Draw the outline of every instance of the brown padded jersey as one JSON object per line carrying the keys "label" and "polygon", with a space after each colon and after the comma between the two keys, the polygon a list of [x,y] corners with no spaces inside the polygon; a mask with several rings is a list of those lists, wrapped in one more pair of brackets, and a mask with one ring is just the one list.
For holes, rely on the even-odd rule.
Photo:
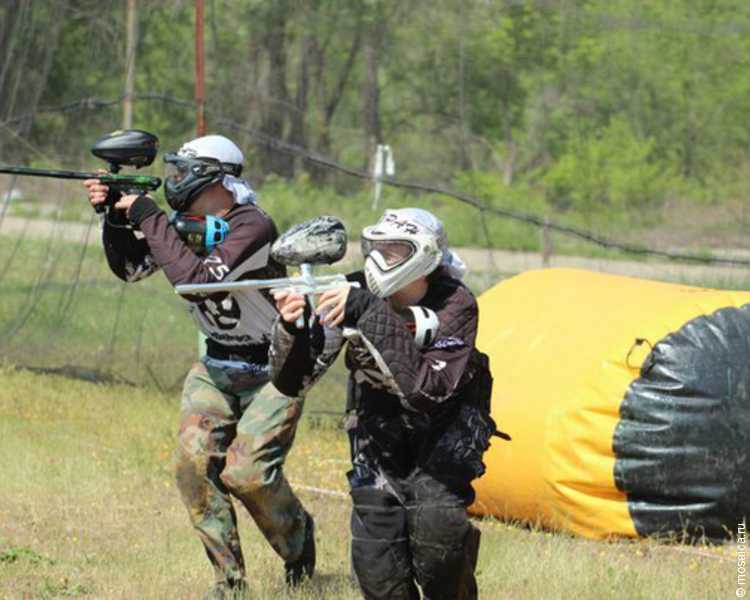
{"label": "brown padded jersey", "polygon": [[[474,345],[478,322],[478,312],[475,298],[461,282],[449,276],[445,269],[440,268],[429,277],[430,284],[427,293],[418,305],[434,310],[437,315],[440,325],[434,342],[426,348],[419,349],[414,342],[413,335],[404,325],[403,319],[393,311],[388,302],[380,300],[371,302],[361,315],[357,315],[356,326],[363,338],[369,340],[379,352],[399,393],[402,405],[414,411],[431,412],[438,408],[455,395],[463,383],[473,376],[473,372],[467,368],[472,354],[477,351]],[[347,363],[352,369],[362,368],[362,355],[355,351],[356,345],[350,345],[347,352]]]}
{"label": "brown padded jersey", "polygon": [[[347,308],[347,319],[352,318],[348,325],[356,328],[358,334],[351,338],[347,348],[346,361],[350,374],[349,393],[357,398],[354,404],[368,406],[375,410],[395,400],[409,411],[427,413],[441,410],[449,401],[460,397],[462,388],[475,374],[472,359],[478,352],[474,346],[478,321],[478,311],[475,298],[461,282],[451,277],[445,269],[440,268],[429,277],[430,284],[427,294],[418,304],[436,311],[440,324],[435,341],[427,348],[418,348],[402,317],[393,310],[388,302],[377,298],[368,291],[362,272],[347,276],[363,285],[360,290],[351,290]],[[284,328],[279,321],[274,329],[271,363],[274,383],[285,393],[295,395],[302,393],[314,383],[334,360],[345,340],[314,341],[324,333],[317,324],[308,335]],[[328,330],[327,338],[336,332]]]}
{"label": "brown padded jersey", "polygon": [[[219,282],[261,278],[285,277],[287,269],[270,258],[270,246],[277,236],[275,225],[266,213],[254,205],[235,205],[223,218],[229,225],[229,231],[224,242],[206,256],[198,256],[186,245],[168,221],[168,217],[150,198],[140,197],[130,209],[143,236],[140,240],[132,230],[104,225],[103,242],[110,269],[121,279],[131,282],[140,280],[161,268],[172,285]],[[208,354],[216,358],[240,359],[265,363],[271,328],[277,313],[268,293],[255,290],[231,292],[221,292],[206,296],[194,295],[184,296],[191,304],[191,311],[199,326],[208,339]]]}

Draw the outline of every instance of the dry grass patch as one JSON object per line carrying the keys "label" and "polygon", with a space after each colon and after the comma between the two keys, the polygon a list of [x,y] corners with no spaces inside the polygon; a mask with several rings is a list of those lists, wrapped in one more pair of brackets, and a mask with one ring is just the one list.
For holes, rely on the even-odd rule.
{"label": "dry grass patch", "polygon": [[[199,599],[211,583],[211,569],[191,529],[171,477],[171,459],[177,416],[177,398],[146,389],[118,386],[101,386],[5,369],[0,371],[0,536],[0,598],[58,598]],[[557,598],[595,599],[610,598],[710,599],[733,596],[736,570],[731,547],[670,547],[651,542],[593,542],[490,521],[479,522],[484,535],[477,575],[482,599],[520,599]],[[360,597],[349,577],[349,499],[301,491],[300,498],[317,519],[319,566],[316,577],[294,593],[287,593],[282,582],[282,565],[244,512],[240,510],[241,532],[253,598],[344,599]],[[345,492],[347,444],[334,419],[317,418],[304,420],[288,463],[288,479],[311,486]],[[323,387],[316,393],[335,405],[342,394],[335,376],[330,388]],[[327,402],[311,397],[306,408],[313,411]]]}

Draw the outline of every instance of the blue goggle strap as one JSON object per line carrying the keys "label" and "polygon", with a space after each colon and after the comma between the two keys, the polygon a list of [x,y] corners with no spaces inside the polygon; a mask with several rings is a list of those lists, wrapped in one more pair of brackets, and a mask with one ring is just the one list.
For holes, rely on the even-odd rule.
{"label": "blue goggle strap", "polygon": [[224,242],[229,231],[229,224],[224,220],[218,217],[210,215],[205,216],[205,245],[206,249],[209,253],[217,246]]}

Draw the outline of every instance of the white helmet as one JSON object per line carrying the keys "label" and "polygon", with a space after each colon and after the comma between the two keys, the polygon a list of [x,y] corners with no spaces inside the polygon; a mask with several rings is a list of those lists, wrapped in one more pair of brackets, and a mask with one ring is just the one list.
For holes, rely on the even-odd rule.
{"label": "white helmet", "polygon": [[442,261],[443,255],[439,234],[424,224],[436,219],[429,213],[421,209],[388,209],[376,225],[367,227],[362,231],[361,238],[362,253],[365,258],[364,272],[369,289],[378,297],[385,298],[412,282],[433,272]]}
{"label": "white helmet", "polygon": [[194,199],[209,186],[220,181],[223,187],[232,193],[236,204],[255,203],[255,193],[247,182],[240,178],[243,168],[244,156],[235,143],[222,135],[207,135],[193,140],[184,144],[177,153],[168,153],[163,157],[167,167],[164,190],[167,201],[175,211],[182,212],[187,210]]}
{"label": "white helmet", "polygon": [[239,166],[240,171],[244,162],[244,158],[243,154],[237,145],[229,139],[220,135],[208,135],[194,139],[184,144],[177,153],[179,156],[189,158],[210,158],[216,160],[225,165],[229,165],[233,167]]}
{"label": "white helmet", "polygon": [[407,328],[414,334],[414,341],[419,349],[430,346],[436,338],[439,325],[439,320],[437,314],[432,310],[428,308],[420,306],[408,306],[402,313],[405,319]]}

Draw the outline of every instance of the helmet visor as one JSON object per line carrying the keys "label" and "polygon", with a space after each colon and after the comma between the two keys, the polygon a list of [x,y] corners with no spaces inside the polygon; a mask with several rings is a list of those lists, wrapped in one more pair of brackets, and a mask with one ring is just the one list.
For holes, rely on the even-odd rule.
{"label": "helmet visor", "polygon": [[173,183],[179,183],[185,179],[189,174],[195,178],[212,177],[223,174],[223,169],[221,164],[214,159],[206,158],[192,158],[184,157],[173,153],[164,156],[165,166],[165,178]]}
{"label": "helmet visor", "polygon": [[405,241],[389,241],[371,240],[361,237],[361,244],[362,254],[365,258],[375,251],[381,255],[387,269],[395,268],[408,260],[415,252],[415,248],[412,243]]}
{"label": "helmet visor", "polygon": [[175,183],[179,183],[185,178],[189,171],[189,162],[175,154],[168,154],[164,156],[165,166],[165,179]]}

